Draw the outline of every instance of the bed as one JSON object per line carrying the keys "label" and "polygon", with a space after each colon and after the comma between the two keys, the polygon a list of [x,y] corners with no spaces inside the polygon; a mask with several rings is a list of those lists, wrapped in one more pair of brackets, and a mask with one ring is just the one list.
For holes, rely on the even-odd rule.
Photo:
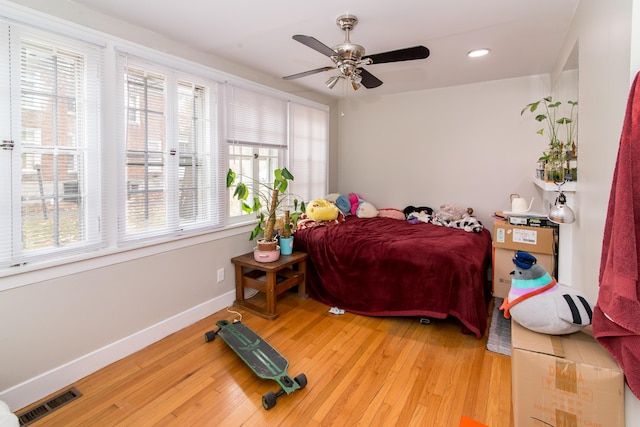
{"label": "bed", "polygon": [[464,332],[470,332],[481,339],[487,326],[487,308],[490,292],[487,274],[491,255],[491,235],[485,228],[475,232],[422,222],[415,223],[386,217],[362,218],[347,215],[342,222],[299,229],[295,233],[294,248],[308,253],[307,290],[311,297],[331,307],[337,307],[353,313],[371,316],[416,316],[442,319],[452,315],[462,323]]}

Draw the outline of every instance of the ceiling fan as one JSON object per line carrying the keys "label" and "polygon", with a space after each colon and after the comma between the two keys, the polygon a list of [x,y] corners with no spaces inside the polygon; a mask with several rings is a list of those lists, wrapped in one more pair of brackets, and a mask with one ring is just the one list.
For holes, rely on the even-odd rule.
{"label": "ceiling fan", "polygon": [[417,46],[370,55],[365,55],[365,50],[363,46],[351,43],[349,35],[359,21],[354,15],[344,15],[337,18],[336,23],[345,33],[345,39],[343,43],[330,48],[313,37],[304,35],[293,35],[293,39],[331,58],[334,64],[333,66],[327,66],[283,77],[286,81],[330,70],[337,69],[341,74],[332,77],[325,83],[331,90],[341,78],[350,82],[354,90],[358,89],[361,85],[368,89],[379,87],[383,82],[361,66],[366,65],[414,60],[427,58],[431,52],[424,46]]}

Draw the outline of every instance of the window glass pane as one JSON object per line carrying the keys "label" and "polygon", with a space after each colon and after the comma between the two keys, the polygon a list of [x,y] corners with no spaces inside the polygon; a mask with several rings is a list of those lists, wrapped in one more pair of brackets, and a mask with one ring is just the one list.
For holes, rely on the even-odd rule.
{"label": "window glass pane", "polygon": [[22,257],[34,252],[59,248],[84,242],[88,243],[97,236],[87,234],[87,218],[85,214],[86,193],[84,177],[85,158],[88,144],[98,144],[97,140],[88,141],[83,131],[88,115],[83,109],[87,104],[86,97],[94,93],[87,75],[87,55],[61,46],[34,39],[21,39],[20,68],[21,177],[20,195],[21,205],[21,218],[14,223],[21,226],[20,245],[15,247],[15,256]]}
{"label": "window glass pane", "polygon": [[194,223],[207,220],[210,216],[209,202],[211,167],[211,153],[209,141],[211,137],[206,113],[208,97],[206,88],[186,82],[181,82],[178,87],[179,167],[178,181],[179,189],[179,218],[181,224]]}
{"label": "window glass pane", "polygon": [[121,116],[127,155],[125,168],[121,172],[126,180],[126,196],[119,194],[121,222],[127,225],[119,229],[120,242],[167,237],[223,225],[225,203],[218,203],[219,199],[225,200],[224,174],[226,170],[226,154],[219,152],[219,136],[216,128],[218,111],[218,83],[121,53],[117,59],[123,74],[121,95],[119,103],[125,110]]}
{"label": "window glass pane", "polygon": [[[253,186],[254,168],[253,166],[255,150],[253,147],[249,147],[237,145],[229,145],[229,168],[233,170],[236,174],[236,182],[243,182],[248,186]],[[230,213],[231,217],[247,216],[242,210],[242,202],[233,197],[236,189],[236,185],[229,187]],[[253,205],[252,197],[246,201],[249,205]]]}
{"label": "window glass pane", "polygon": [[126,175],[127,196],[126,207],[126,233],[164,229],[167,224],[165,186],[166,188],[165,149],[165,76],[135,68],[128,67],[126,77],[127,124],[126,141],[127,152]]}
{"label": "window glass pane", "polygon": [[280,160],[280,156],[281,150],[277,149],[273,149],[260,148],[258,151],[258,157],[257,159],[259,164],[258,166],[259,178],[260,182],[272,183],[274,179],[274,171],[279,168]]}

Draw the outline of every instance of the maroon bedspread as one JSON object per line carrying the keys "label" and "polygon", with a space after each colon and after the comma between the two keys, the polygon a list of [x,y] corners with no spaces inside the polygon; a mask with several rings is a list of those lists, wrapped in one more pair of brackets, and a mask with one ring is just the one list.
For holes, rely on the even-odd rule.
{"label": "maroon bedspread", "polygon": [[307,290],[312,297],[330,306],[335,306],[354,313],[372,316],[422,316],[442,319],[451,314],[479,338],[483,336],[487,325],[487,268],[490,262],[491,240],[490,233],[485,228],[480,234],[426,223],[413,224],[400,220],[382,217],[366,219],[349,216],[344,223],[328,227],[322,226],[296,231],[294,249],[308,252],[310,259],[308,263]]}

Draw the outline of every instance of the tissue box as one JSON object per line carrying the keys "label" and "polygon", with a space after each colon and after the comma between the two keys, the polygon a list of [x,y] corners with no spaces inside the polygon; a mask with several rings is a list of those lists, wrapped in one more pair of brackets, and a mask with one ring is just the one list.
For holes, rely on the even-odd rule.
{"label": "tissue box", "polygon": [[495,297],[505,298],[508,294],[511,284],[512,277],[510,274],[514,267],[512,260],[516,251],[521,250],[531,253],[537,260],[538,264],[542,265],[550,275],[557,277],[556,265],[556,245],[557,233],[556,228],[517,226],[502,220],[495,220],[494,225],[492,260],[492,279],[493,293]]}

